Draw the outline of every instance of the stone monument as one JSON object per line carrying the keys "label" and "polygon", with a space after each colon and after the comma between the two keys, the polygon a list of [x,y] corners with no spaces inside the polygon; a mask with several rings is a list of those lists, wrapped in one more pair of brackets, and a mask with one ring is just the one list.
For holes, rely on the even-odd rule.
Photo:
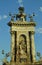
{"label": "stone monument", "polygon": [[[11,14],[11,19],[9,23],[8,24],[9,28],[10,27],[11,41],[11,46],[10,44],[11,50],[10,49],[11,53],[11,56],[10,54],[11,58],[10,65],[26,65],[24,64],[28,65],[30,63],[34,63],[36,60],[36,56],[35,47],[34,40],[35,28],[36,24],[33,20],[33,18],[34,14],[33,16],[29,16],[30,20],[31,21],[27,21],[26,17],[28,16],[24,13],[24,7],[19,7],[19,13],[15,15],[12,16]],[[13,19],[16,18],[16,21]]]}

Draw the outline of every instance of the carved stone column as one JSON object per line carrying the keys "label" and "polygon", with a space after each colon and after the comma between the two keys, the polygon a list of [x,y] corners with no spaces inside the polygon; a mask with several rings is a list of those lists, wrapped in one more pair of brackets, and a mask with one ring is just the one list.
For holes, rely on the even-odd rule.
{"label": "carved stone column", "polygon": [[30,42],[29,33],[28,31],[27,42],[27,61],[29,64],[30,60]]}
{"label": "carved stone column", "polygon": [[15,52],[15,32],[13,31],[9,32],[11,33],[11,61],[14,62],[15,54],[14,56]]}
{"label": "carved stone column", "polygon": [[19,40],[20,42],[19,38],[20,34],[19,36],[20,32],[17,31],[17,51],[16,58],[16,62],[19,63],[20,61],[19,49]]}
{"label": "carved stone column", "polygon": [[35,54],[36,55],[35,49],[34,38],[34,33],[36,32],[32,31],[31,34],[31,45],[32,53],[31,51],[32,55],[32,61],[35,62],[36,60]]}

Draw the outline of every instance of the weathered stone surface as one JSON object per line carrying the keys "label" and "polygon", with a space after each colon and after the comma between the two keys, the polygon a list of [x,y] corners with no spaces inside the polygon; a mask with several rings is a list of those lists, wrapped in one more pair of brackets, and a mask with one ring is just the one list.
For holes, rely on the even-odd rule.
{"label": "weathered stone surface", "polygon": [[[8,26],[10,26],[11,40],[11,58],[10,65],[32,65],[35,61],[36,61],[35,54],[36,54],[35,51],[34,38],[35,29],[36,23],[31,21],[32,22],[27,22],[25,19],[26,17],[22,11],[22,15],[21,12],[18,12],[20,13],[16,15],[17,19],[17,21],[15,23],[14,20],[11,20],[8,24]],[[21,10],[20,9],[20,11],[21,11]],[[32,64],[31,64],[31,63],[32,63]]]}

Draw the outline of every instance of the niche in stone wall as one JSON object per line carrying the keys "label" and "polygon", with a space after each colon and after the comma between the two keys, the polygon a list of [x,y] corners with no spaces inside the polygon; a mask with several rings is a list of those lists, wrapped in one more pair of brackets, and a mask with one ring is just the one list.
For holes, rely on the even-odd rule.
{"label": "niche in stone wall", "polygon": [[26,57],[27,51],[27,45],[26,36],[22,34],[21,36],[20,34],[19,41],[19,50],[20,62],[25,61],[23,62],[27,61]]}

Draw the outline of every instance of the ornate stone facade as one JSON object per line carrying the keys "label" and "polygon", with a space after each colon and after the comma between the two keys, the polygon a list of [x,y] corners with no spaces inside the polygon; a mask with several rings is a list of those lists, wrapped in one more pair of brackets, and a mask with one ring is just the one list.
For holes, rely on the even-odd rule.
{"label": "ornate stone facade", "polygon": [[34,63],[36,61],[36,57],[35,54],[36,56],[35,48],[34,39],[35,29],[36,23],[32,21],[28,22],[26,20],[26,14],[25,16],[24,11],[22,7],[20,7],[19,10],[20,11],[19,14],[16,15],[16,23],[13,19],[13,17],[9,23],[8,22],[8,26],[10,26],[11,42],[11,58],[10,65],[16,65],[14,64],[19,65],[23,64],[21,65],[27,65],[31,63]]}

